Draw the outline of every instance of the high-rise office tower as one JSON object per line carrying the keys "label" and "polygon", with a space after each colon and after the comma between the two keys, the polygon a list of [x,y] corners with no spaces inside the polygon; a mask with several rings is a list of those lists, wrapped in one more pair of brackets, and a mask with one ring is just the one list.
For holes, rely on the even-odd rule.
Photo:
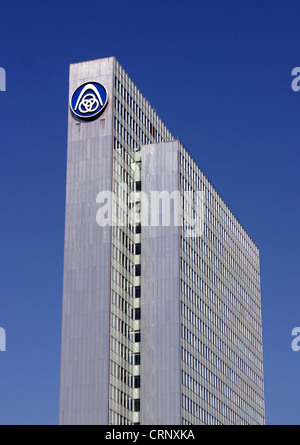
{"label": "high-rise office tower", "polygon": [[60,424],[144,424],[148,425],[211,424],[264,424],[264,402],[259,255],[257,247],[181,142],[173,137],[115,58],[111,57],[71,65],[70,74],[65,237],[60,400]]}

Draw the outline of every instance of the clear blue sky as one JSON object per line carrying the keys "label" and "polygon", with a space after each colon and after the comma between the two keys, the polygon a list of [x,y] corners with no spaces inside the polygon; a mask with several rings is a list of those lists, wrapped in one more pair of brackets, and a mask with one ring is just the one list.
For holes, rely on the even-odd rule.
{"label": "clear blue sky", "polygon": [[179,136],[235,214],[260,248],[266,412],[267,424],[300,424],[300,354],[291,350],[291,330],[300,324],[299,256],[300,94],[291,90],[291,70],[300,64],[300,2],[291,0],[200,0],[104,1],[88,0],[30,0],[26,1],[4,0],[0,6],[0,66],[5,68],[7,76],[7,92],[0,92],[0,177],[1,223],[0,240],[0,325],[7,333],[7,352],[0,352],[0,424],[57,424],[58,420],[65,188],[68,100],[68,72],[70,63],[110,56],[116,57],[174,135]]}

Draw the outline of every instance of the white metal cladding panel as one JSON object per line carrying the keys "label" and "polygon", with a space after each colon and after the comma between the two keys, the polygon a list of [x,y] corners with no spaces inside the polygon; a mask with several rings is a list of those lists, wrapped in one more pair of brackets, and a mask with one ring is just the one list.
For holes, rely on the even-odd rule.
{"label": "white metal cladding panel", "polygon": [[[141,380],[140,401],[141,409],[140,420],[141,424],[152,424],[161,425],[180,424],[180,343],[179,320],[179,232],[178,227],[148,227],[142,227],[141,244],[142,248],[141,275],[141,363],[140,370]],[[171,192],[178,189],[178,141],[169,143],[160,143],[142,147],[142,192],[161,191]]]}
{"label": "white metal cladding panel", "polygon": [[103,190],[111,190],[112,178],[112,128],[113,58],[70,65],[70,96],[79,85],[88,81],[98,81],[108,89],[109,103],[103,114],[93,122],[83,122],[69,114],[66,204],[63,303],[62,328],[60,407],[59,423],[64,424],[108,424],[108,386],[109,364],[110,284],[111,228],[97,226],[96,215],[99,206],[96,202],[96,195]]}

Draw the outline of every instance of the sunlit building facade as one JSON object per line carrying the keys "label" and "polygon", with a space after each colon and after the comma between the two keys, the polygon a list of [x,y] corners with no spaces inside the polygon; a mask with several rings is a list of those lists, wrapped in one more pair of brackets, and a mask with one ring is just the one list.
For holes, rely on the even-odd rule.
{"label": "sunlit building facade", "polygon": [[[68,142],[62,331],[60,406],[59,424],[148,424],[160,425],[201,424],[264,424],[264,403],[259,250],[181,142],[174,138],[115,58],[111,57],[70,65],[70,108],[68,126]],[[144,197],[151,196],[154,191],[162,198],[177,193],[177,206],[170,199],[170,223],[162,223],[163,211],[159,210],[159,223],[152,221],[153,206],[146,206]],[[99,194],[108,192],[111,199],[107,208],[111,218],[108,225],[99,216],[107,203],[102,202]],[[87,116],[92,96],[103,107],[98,116]]]}

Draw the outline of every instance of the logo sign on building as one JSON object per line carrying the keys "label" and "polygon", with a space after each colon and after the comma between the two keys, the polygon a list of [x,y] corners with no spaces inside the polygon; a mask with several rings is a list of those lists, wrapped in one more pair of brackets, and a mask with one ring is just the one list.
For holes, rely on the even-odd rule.
{"label": "logo sign on building", "polygon": [[107,104],[108,98],[107,90],[104,86],[99,83],[95,82],[90,82],[83,84],[75,90],[72,96],[70,105],[71,109],[74,114],[82,119],[87,120],[91,120],[97,118],[103,111]]}

